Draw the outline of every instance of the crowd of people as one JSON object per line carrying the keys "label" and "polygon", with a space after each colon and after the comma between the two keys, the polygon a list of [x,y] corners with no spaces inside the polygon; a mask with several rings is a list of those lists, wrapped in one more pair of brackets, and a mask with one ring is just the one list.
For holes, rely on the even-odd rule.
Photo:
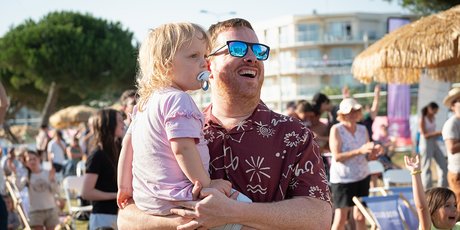
{"label": "crowd of people", "polygon": [[[136,90],[126,91],[121,97],[121,111],[109,108],[101,109],[74,135],[65,139],[61,130],[48,130],[48,126],[42,126],[36,139],[36,150],[10,149],[0,165],[5,176],[12,176],[19,189],[23,190],[30,225],[35,229],[52,229],[59,225],[59,215],[62,209],[59,191],[62,178],[76,174],[79,162],[84,161],[86,165],[81,198],[91,201],[93,208],[89,220],[89,229],[266,229],[345,229],[351,213],[355,229],[366,229],[364,215],[355,206],[351,198],[369,195],[369,187],[375,183],[375,175],[371,175],[367,161],[378,160],[388,169],[396,167],[391,160],[395,145],[385,123],[377,128],[378,135],[373,135],[372,124],[378,112],[380,86],[376,84],[372,106],[362,105],[344,88],[342,101],[334,106],[326,94],[316,93],[311,101],[304,100],[288,103],[286,115],[278,114],[267,107],[260,97],[264,76],[264,62],[270,56],[270,46],[260,43],[250,23],[244,19],[234,18],[214,24],[206,31],[194,23],[168,23],[151,30],[140,47],[138,60],[139,70]],[[420,124],[420,156],[405,158],[406,167],[412,172],[414,197],[422,229],[453,229],[458,219],[457,203],[460,192],[460,161],[458,157],[460,150],[460,88],[453,88],[443,102],[454,113],[439,132],[433,121],[439,105],[431,103],[422,109]],[[211,104],[201,112],[187,91],[206,89],[211,87]],[[0,201],[0,209],[8,214],[8,228],[15,229],[19,225],[9,198],[5,195],[5,203]],[[439,166],[438,186],[424,193],[424,189],[432,187],[430,165],[433,157]],[[442,134],[448,154],[447,160],[440,150],[437,140]],[[48,162],[49,167],[42,167],[43,162]]]}

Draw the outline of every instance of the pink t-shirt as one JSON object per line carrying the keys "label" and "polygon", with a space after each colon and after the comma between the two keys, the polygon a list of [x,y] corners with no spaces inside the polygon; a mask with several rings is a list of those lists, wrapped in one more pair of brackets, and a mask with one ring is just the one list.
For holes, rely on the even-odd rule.
{"label": "pink t-shirt", "polygon": [[169,201],[188,200],[192,200],[191,191],[193,186],[180,168],[171,149],[170,140],[173,138],[195,138],[198,150],[205,169],[208,170],[209,166],[209,152],[204,138],[202,129],[204,122],[203,116],[191,97],[185,92],[172,88],[166,88],[152,94],[145,106],[144,111],[138,111],[133,120],[131,130],[132,135],[133,155],[133,198],[137,206],[142,210],[150,214],[159,215],[166,215],[170,214],[169,210],[175,206]]}

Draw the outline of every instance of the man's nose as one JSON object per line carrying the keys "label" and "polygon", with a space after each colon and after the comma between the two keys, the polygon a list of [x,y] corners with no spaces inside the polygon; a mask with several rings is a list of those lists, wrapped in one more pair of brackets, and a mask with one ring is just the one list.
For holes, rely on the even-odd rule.
{"label": "man's nose", "polygon": [[254,61],[254,63],[258,61],[255,55],[252,50],[252,48],[251,50],[248,46],[248,50],[246,54],[243,59],[246,62],[253,63]]}

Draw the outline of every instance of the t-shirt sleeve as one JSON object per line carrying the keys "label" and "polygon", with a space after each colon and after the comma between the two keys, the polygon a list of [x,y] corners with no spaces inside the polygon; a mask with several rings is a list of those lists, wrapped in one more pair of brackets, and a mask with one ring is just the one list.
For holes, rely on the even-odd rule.
{"label": "t-shirt sleeve", "polygon": [[202,136],[203,120],[203,115],[198,109],[193,100],[187,93],[183,93],[178,95],[175,95],[173,99],[168,102],[167,110],[165,114],[165,128],[168,140],[175,138],[193,138],[198,139]]}
{"label": "t-shirt sleeve", "polygon": [[296,169],[290,184],[294,184],[297,186],[290,186],[288,192],[288,197],[297,196],[306,196],[320,199],[331,203],[331,196],[327,180],[324,164],[320,153],[319,146],[313,136],[312,131],[306,130],[304,143],[302,147],[303,148],[296,158],[296,165],[293,167]]}
{"label": "t-shirt sleeve", "polygon": [[449,119],[444,125],[442,131],[443,140],[444,139],[458,139],[459,137],[458,133],[457,133],[455,128],[454,127],[454,123],[450,121],[453,121]]}
{"label": "t-shirt sleeve", "polygon": [[101,158],[102,156],[100,152],[98,151],[95,152],[89,156],[86,162],[86,173],[89,173],[100,174],[100,172],[103,167],[102,165],[101,167]]}

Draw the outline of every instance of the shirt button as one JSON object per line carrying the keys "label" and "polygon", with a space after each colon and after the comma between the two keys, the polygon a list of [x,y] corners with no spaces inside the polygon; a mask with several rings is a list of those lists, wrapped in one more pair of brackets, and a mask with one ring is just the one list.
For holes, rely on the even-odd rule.
{"label": "shirt button", "polygon": [[228,139],[231,137],[229,135],[225,135],[225,138]]}

